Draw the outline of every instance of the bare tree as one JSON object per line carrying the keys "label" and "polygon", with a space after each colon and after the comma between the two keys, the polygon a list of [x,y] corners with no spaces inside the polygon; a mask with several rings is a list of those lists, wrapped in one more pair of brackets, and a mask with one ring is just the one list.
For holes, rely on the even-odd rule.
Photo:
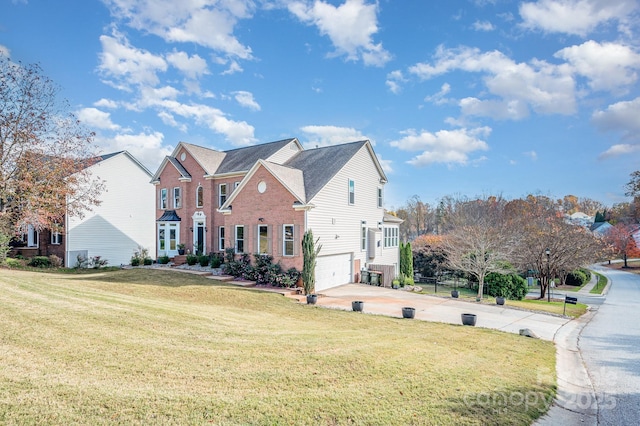
{"label": "bare tree", "polygon": [[447,213],[446,220],[452,229],[444,236],[443,247],[446,257],[447,264],[450,269],[463,271],[475,277],[479,282],[477,298],[482,298],[485,277],[490,272],[505,273],[513,272],[513,269],[507,262],[510,257],[513,246],[512,238],[507,228],[504,213],[504,200],[496,197],[487,197],[489,198],[472,200],[458,199],[452,206],[452,210]]}
{"label": "bare tree", "polygon": [[94,160],[93,134],[84,128],[70,111],[67,102],[57,100],[58,89],[51,80],[43,76],[39,65],[26,65],[12,62],[9,58],[0,56],[0,221],[5,232],[21,233],[28,224],[38,229],[54,228],[64,215],[81,215],[84,210],[99,202],[97,198],[102,189],[101,181],[90,177],[86,169]]}

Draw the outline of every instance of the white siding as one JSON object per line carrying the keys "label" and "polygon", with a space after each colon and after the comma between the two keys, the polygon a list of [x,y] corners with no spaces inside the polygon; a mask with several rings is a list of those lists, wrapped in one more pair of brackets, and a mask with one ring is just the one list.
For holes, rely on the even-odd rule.
{"label": "white siding", "polygon": [[[86,213],[82,219],[75,217],[69,218],[67,229],[67,253],[87,250],[89,257],[100,256],[108,261],[108,265],[115,266],[130,263],[131,255],[141,246],[148,249],[152,257],[156,252],[155,223],[155,187],[149,181],[151,177],[124,152],[94,165],[89,170],[105,182],[106,191],[99,197],[102,203]],[[66,255],[67,266],[74,266],[77,258]]]}
{"label": "white siding", "polygon": [[[365,227],[377,229],[383,220],[384,210],[378,207],[377,196],[377,189],[383,185],[379,182],[381,177],[366,146],[362,148],[310,202],[316,206],[308,212],[307,219],[308,228],[313,230],[314,237],[319,238],[322,245],[320,256],[325,256],[346,253],[353,253],[354,259],[360,259],[360,267],[365,267],[370,263],[396,265],[398,261],[398,250],[384,250],[382,242],[375,250],[376,257],[372,259],[367,256],[367,250],[361,250],[361,233],[362,221],[366,222]],[[348,180],[352,178],[355,182],[355,201],[354,205],[349,205],[348,194]]]}

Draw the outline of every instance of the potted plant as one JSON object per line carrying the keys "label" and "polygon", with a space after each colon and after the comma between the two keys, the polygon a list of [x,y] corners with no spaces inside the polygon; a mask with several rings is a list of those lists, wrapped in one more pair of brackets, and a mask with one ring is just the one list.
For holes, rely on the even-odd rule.
{"label": "potted plant", "polygon": [[394,278],[392,282],[392,288],[394,289],[398,289],[400,286],[400,280],[398,278]]}
{"label": "potted plant", "polygon": [[415,308],[411,307],[404,307],[403,306],[402,311],[403,318],[411,319],[415,317]]}
{"label": "potted plant", "polygon": [[177,245],[178,253],[180,255],[184,255],[185,253],[185,244],[181,243]]}
{"label": "potted plant", "polygon": [[307,304],[315,304],[317,300],[317,295],[313,294],[315,290],[315,269],[317,261],[317,256],[322,246],[316,246],[316,242],[313,238],[313,234],[311,230],[304,233],[302,241],[303,261],[303,268],[301,276],[302,278],[304,292],[307,297]]}
{"label": "potted plant", "polygon": [[352,310],[356,312],[362,312],[363,310],[364,302],[362,301],[352,301]]}
{"label": "potted plant", "polygon": [[465,325],[471,326],[475,326],[477,318],[476,314],[466,313],[462,313],[461,316],[462,324]]}

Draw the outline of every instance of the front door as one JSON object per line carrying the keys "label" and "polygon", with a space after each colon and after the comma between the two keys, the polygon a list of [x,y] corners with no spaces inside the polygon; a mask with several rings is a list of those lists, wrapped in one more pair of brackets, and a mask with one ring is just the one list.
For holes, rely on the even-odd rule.
{"label": "front door", "polygon": [[194,250],[198,255],[202,255],[206,253],[206,238],[205,240],[206,230],[204,221],[195,221],[194,224],[194,239],[193,244]]}

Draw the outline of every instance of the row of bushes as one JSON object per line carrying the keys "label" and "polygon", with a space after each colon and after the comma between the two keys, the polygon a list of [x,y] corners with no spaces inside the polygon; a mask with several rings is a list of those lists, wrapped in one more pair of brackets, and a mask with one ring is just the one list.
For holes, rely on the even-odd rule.
{"label": "row of bushes", "polygon": [[284,272],[279,263],[274,264],[272,256],[265,254],[253,254],[254,264],[251,264],[251,259],[249,254],[241,254],[237,259],[233,248],[225,250],[225,261],[222,266],[224,273],[232,276],[246,279],[251,281],[255,281],[259,284],[268,284],[280,287],[292,287],[296,285],[301,274],[296,268],[291,268]]}

